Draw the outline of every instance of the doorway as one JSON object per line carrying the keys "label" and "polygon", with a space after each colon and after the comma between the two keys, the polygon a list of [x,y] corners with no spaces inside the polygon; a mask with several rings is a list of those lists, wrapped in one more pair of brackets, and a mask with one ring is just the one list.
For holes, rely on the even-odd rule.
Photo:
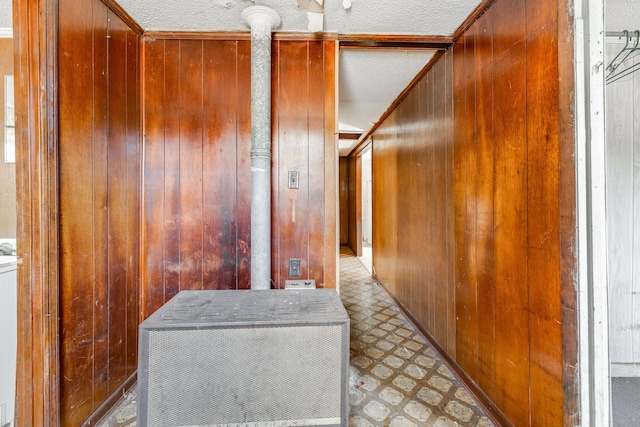
{"label": "doorway", "polygon": [[373,185],[372,162],[372,150],[371,145],[361,154],[361,186],[360,190],[362,195],[361,200],[362,224],[362,254],[359,258],[367,270],[372,274],[374,273],[373,268]]}

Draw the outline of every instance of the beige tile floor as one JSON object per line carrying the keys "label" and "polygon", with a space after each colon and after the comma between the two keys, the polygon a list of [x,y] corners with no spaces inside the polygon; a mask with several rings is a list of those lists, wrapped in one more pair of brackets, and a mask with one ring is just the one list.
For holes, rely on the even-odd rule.
{"label": "beige tile floor", "polygon": [[[493,426],[492,422],[464,387],[454,376],[437,353],[414,328],[384,291],[376,283],[363,265],[348,248],[342,248],[340,256],[340,285],[341,297],[351,319],[350,372],[349,398],[350,402],[350,427],[388,426],[393,427],[438,426]],[[136,395],[131,392],[114,413],[103,423],[101,427],[135,427]]]}

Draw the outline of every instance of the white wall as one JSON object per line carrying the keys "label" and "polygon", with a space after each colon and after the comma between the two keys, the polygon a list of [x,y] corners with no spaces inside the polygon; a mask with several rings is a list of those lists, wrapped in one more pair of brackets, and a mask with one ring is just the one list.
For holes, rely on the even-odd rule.
{"label": "white wall", "polygon": [[[610,318],[610,344],[611,372],[612,376],[640,376],[640,71],[606,86],[606,121],[607,201],[608,263]],[[625,42],[609,36],[606,41],[607,65],[624,46]],[[621,67],[632,65],[639,59],[628,59]]]}
{"label": "white wall", "polygon": [[0,257],[0,409],[2,413],[0,417],[0,425],[12,421],[14,417],[15,395],[16,367],[17,341],[17,281],[15,257]]}

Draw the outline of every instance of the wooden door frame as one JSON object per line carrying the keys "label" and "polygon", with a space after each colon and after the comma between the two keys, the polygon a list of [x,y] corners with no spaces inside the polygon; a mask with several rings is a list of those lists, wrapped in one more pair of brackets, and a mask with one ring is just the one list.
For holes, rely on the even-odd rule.
{"label": "wooden door frame", "polygon": [[[373,136],[371,135],[356,147],[357,148],[350,154],[349,158],[354,160],[349,162],[349,168],[354,167],[353,171],[349,170],[349,180],[352,176],[355,180],[354,187],[354,194],[349,193],[349,197],[354,197],[353,210],[354,208],[354,220],[349,222],[349,228],[354,227],[355,242],[351,242],[351,230],[350,233],[349,243],[352,249],[359,258],[363,254],[362,243],[363,236],[362,225],[362,157],[363,153],[369,150],[373,151]],[[373,177],[373,166],[371,172]],[[373,155],[371,161],[373,162]],[[348,204],[351,206],[351,202]]]}
{"label": "wooden door frame", "polygon": [[16,117],[17,240],[18,244],[18,340],[15,423],[21,426],[59,426],[60,395],[59,390],[59,296],[58,167],[57,48],[58,0],[13,0],[14,62]]}

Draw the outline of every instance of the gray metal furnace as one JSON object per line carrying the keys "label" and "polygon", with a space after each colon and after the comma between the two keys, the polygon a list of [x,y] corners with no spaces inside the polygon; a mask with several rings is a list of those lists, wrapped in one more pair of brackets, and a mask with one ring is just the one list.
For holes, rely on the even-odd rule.
{"label": "gray metal furnace", "polygon": [[327,289],[312,290],[182,291],[140,325],[138,381],[138,426],[346,426],[348,421],[349,319],[336,291]]}

